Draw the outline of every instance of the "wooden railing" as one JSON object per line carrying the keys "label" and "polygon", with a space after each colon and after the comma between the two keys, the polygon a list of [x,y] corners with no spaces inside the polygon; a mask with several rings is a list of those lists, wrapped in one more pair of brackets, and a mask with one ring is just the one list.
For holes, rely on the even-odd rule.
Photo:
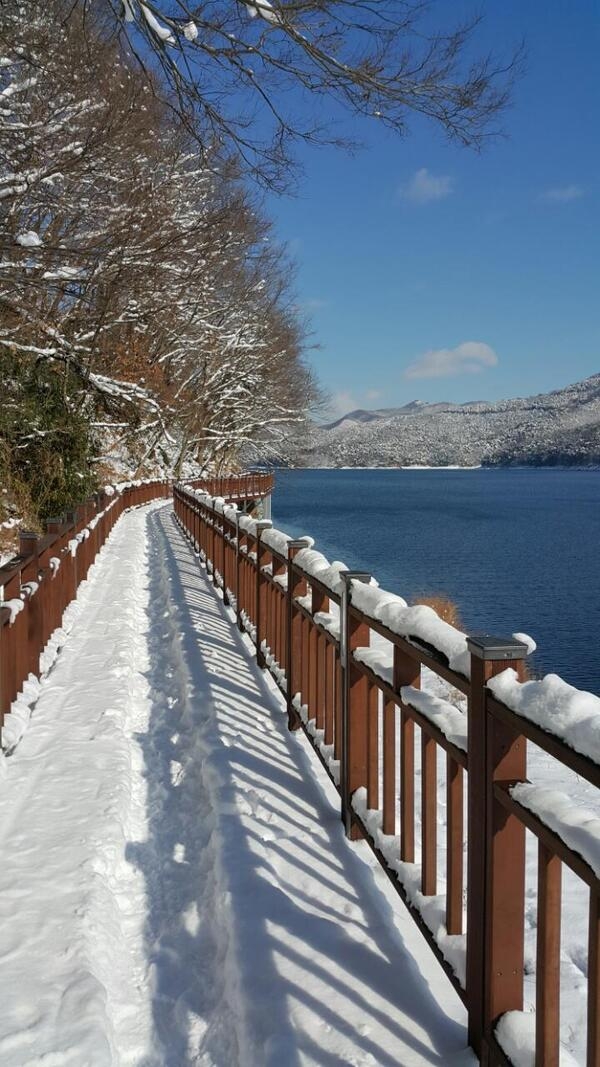
{"label": "wooden railing", "polygon": [[186,486],[191,489],[203,491],[212,497],[221,497],[231,502],[259,500],[272,492],[274,481],[272,473],[243,473],[235,475],[209,477],[186,482]]}
{"label": "wooden railing", "polygon": [[[251,634],[260,666],[269,668],[286,698],[290,730],[302,727],[339,792],[342,816],[348,836],[366,838],[468,1010],[470,1043],[485,1064],[510,1064],[495,1029],[506,1013],[523,1009],[526,829],[539,841],[535,1060],[537,1067],[557,1067],[559,1059],[561,864],[566,863],[589,887],[589,927],[587,1065],[600,1067],[600,882],[591,864],[517,797],[516,784],[527,781],[527,740],[596,787],[600,787],[600,766],[563,739],[513,710],[493,695],[494,677],[510,666],[523,679],[527,646],[516,639],[466,638],[425,608],[395,611],[403,602],[372,587],[369,575],[327,566],[306,540],[293,540],[206,495],[174,487],[174,513],[227,602],[235,608],[238,626]],[[446,797],[445,869],[438,872],[438,751],[445,759]],[[421,728],[420,776],[415,769],[415,727]],[[429,694],[421,689],[421,678],[427,672]],[[420,792],[421,823],[414,822]],[[443,696],[431,696],[433,679]],[[454,704],[467,703],[464,715]]]}
{"label": "wooden railing", "polygon": [[119,517],[127,509],[170,494],[170,484],[166,481],[131,483],[111,492],[103,491],[71,511],[48,522],[46,534],[42,537],[21,531],[19,554],[0,568],[0,727],[30,674],[39,676],[40,656],[53,632],[60,626],[65,609],[75,597],[79,583],[85,579],[91,565]]}

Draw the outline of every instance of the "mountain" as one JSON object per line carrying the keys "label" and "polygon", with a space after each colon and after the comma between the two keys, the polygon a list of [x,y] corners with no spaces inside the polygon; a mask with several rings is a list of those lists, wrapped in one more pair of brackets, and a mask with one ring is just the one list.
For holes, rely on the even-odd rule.
{"label": "mountain", "polygon": [[386,467],[418,465],[428,466],[589,465],[600,465],[600,373],[583,381],[550,393],[492,403],[477,400],[461,404],[412,402],[399,408],[368,410],[358,409],[327,425],[312,424],[300,435],[288,440],[282,460],[286,465],[310,467],[370,466]]}

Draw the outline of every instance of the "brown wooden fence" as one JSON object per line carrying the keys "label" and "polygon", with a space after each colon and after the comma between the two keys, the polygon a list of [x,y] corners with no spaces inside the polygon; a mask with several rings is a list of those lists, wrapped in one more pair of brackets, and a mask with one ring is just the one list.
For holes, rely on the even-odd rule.
{"label": "brown wooden fence", "polygon": [[65,609],[75,597],[79,583],[86,578],[90,567],[119,517],[127,509],[170,494],[170,484],[166,481],[132,483],[113,493],[101,492],[65,515],[48,521],[46,534],[42,537],[21,531],[19,554],[0,568],[0,727],[29,675],[39,676],[40,656],[53,632],[60,626]]}
{"label": "brown wooden fence", "polygon": [[274,481],[272,473],[251,472],[234,475],[208,477],[187,482],[186,486],[195,490],[201,490],[207,493],[212,497],[221,497],[231,502],[251,501],[260,499],[271,493]]}
{"label": "brown wooden fence", "polygon": [[[336,576],[311,567],[306,540],[291,540],[270,528],[270,522],[253,522],[212,498],[177,486],[174,489],[174,513],[218,586],[235,609],[240,629],[249,631],[260,666],[269,668],[286,697],[290,730],[302,727],[340,794],[341,812],[348,836],[366,838],[468,1010],[470,1042],[483,1063],[507,1065],[509,1061],[496,1036],[497,1022],[509,1011],[523,1011],[526,828],[538,839],[536,1067],[557,1067],[559,1060],[561,865],[566,864],[589,886],[587,1067],[600,1067],[600,882],[589,863],[510,792],[515,785],[527,780],[527,740],[595,786],[600,786],[600,765],[494,698],[487,682],[511,665],[523,677],[527,646],[514,639],[469,638],[459,670],[450,655],[417,632],[400,634],[368,612],[369,574],[340,571]],[[446,704],[432,705],[420,690],[422,670],[427,669],[467,699],[467,716],[456,711],[449,728],[443,716],[449,712]],[[446,845],[444,878],[438,876],[438,753],[442,750],[446,764]],[[446,884],[441,924],[430,921],[425,904],[437,897],[440,881]],[[376,641],[386,641],[394,653],[382,668]],[[421,841],[415,839],[415,808],[420,780]],[[415,768],[415,725],[421,728],[421,768]],[[455,715],[467,724],[463,737]]]}

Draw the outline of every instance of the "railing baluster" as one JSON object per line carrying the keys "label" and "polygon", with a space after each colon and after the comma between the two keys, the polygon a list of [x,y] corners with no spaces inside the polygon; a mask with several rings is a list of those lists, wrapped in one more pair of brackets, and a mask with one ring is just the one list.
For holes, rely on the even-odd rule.
{"label": "railing baluster", "polygon": [[367,785],[368,717],[368,694],[367,679],[355,664],[353,654],[355,648],[369,645],[369,630],[366,624],[353,615],[351,608],[351,581],[369,582],[371,576],[362,572],[345,571],[341,574],[344,585],[341,616],[341,627],[342,699],[341,787],[342,807],[342,816],[347,836],[357,840],[361,835],[356,823],[352,817],[351,797],[358,788]]}
{"label": "railing baluster", "polygon": [[267,666],[261,644],[266,635],[266,606],[267,580],[261,569],[270,559],[269,549],[262,541],[262,534],[265,529],[271,528],[272,523],[268,520],[262,520],[256,523],[256,534],[255,605],[256,647],[256,657],[258,666],[263,669]]}
{"label": "railing baluster", "polygon": [[335,694],[335,647],[333,643],[325,639],[325,697],[324,720],[324,743],[330,746],[333,742],[334,736]]}
{"label": "railing baluster", "polygon": [[423,894],[427,896],[435,895],[437,890],[437,768],[436,764],[437,752],[436,742],[421,729],[422,776],[422,839],[421,843],[422,863],[422,873],[421,886]]}
{"label": "railing baluster", "polygon": [[[400,854],[403,861],[413,863],[415,858],[414,807],[415,802],[414,791],[415,766],[414,759],[414,722],[405,705],[401,703],[400,808]],[[394,690],[399,693],[402,686],[420,687],[420,663],[396,646],[394,650]]]}
{"label": "railing baluster", "polygon": [[318,729],[323,730],[325,719],[326,687],[326,639],[324,633],[319,633],[317,637],[317,670],[316,693],[316,705],[315,709],[316,717],[316,725]]}
{"label": "railing baluster", "polygon": [[560,937],[561,915],[561,860],[539,840],[538,845],[538,907],[537,930],[536,999],[536,1067],[559,1067],[560,993]]}
{"label": "railing baluster", "polygon": [[340,651],[339,646],[335,648],[335,661],[334,665],[335,687],[334,714],[334,759],[341,762],[342,736],[343,694],[343,678]]}
{"label": "railing baluster", "polygon": [[600,895],[598,886],[590,890],[589,926],[588,939],[588,986],[587,1019],[588,1028],[587,1039],[587,1052],[586,1067],[600,1067]]}
{"label": "railing baluster", "polygon": [[317,629],[314,623],[312,620],[305,620],[307,632],[308,656],[308,670],[306,702],[309,708],[308,719],[316,719],[317,715],[317,696],[318,674],[318,634]]}
{"label": "railing baluster", "polygon": [[463,768],[447,753],[446,767],[447,783],[447,883],[446,908],[446,927],[449,934],[461,934],[463,930],[463,848],[464,826],[463,803]]}
{"label": "railing baluster", "polygon": [[385,835],[394,835],[396,831],[396,702],[385,698],[383,708],[383,817],[382,830]]}
{"label": "railing baluster", "polygon": [[369,809],[379,809],[379,691],[377,685],[369,684],[368,689],[368,706],[367,713],[368,717],[367,732],[367,804]]}
{"label": "railing baluster", "polygon": [[299,609],[295,602],[296,597],[304,594],[306,586],[306,579],[294,568],[293,561],[299,551],[308,547],[309,542],[303,539],[288,541],[288,574],[286,600],[287,604],[286,621],[286,664],[288,728],[293,731],[298,728],[300,724],[299,717],[293,707],[293,701],[297,691],[296,687],[298,683],[302,684],[301,664],[302,654],[302,620]]}

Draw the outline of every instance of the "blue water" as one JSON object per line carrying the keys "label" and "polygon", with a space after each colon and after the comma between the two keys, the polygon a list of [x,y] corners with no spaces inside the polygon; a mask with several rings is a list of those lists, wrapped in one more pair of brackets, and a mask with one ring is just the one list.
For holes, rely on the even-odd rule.
{"label": "blue water", "polygon": [[541,469],[471,470],[467,471],[417,470],[301,470],[277,472],[273,504],[273,524],[293,535],[310,534],[327,558],[371,571],[382,587],[411,599],[420,595],[445,594],[458,604],[465,629],[507,634],[526,631],[539,645],[532,664],[537,673],[556,672],[573,685],[600,694],[600,471]]}

